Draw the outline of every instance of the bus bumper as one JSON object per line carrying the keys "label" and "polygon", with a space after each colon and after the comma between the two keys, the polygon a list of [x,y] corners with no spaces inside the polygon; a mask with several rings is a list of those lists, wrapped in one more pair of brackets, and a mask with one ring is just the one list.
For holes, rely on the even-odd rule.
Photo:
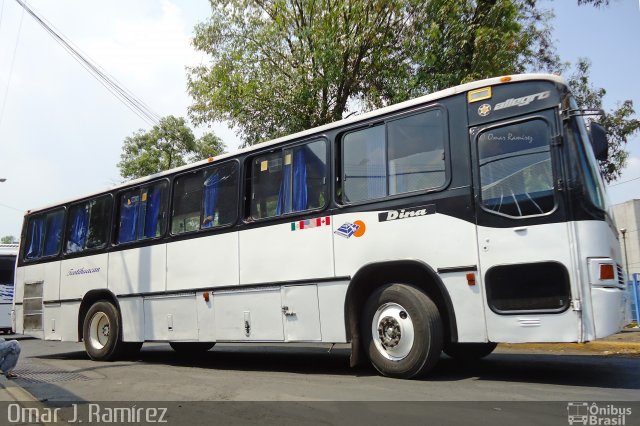
{"label": "bus bumper", "polygon": [[615,287],[595,287],[591,289],[592,304],[594,323],[595,339],[607,337],[618,332],[630,322],[631,315],[630,298],[627,290]]}

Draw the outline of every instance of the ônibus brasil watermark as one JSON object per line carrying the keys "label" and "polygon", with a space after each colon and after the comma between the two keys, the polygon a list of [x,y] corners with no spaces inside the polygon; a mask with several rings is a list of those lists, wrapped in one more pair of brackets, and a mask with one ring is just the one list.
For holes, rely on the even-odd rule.
{"label": "\u00f4nibus brasil watermark", "polygon": [[167,423],[166,414],[168,408],[160,407],[139,407],[135,405],[126,407],[107,407],[96,403],[82,404],[71,404],[71,413],[65,412],[64,419],[61,414],[61,408],[37,407],[24,407],[16,403],[12,403],[7,406],[7,420],[11,423],[27,424],[36,423],[55,423],[59,422],[74,423],[103,423],[124,424]]}
{"label": "\u00f4nibus brasil watermark", "polygon": [[567,405],[567,420],[570,425],[578,424],[590,426],[624,426],[628,424],[627,422],[632,414],[633,409],[616,404],[606,403],[569,402]]}

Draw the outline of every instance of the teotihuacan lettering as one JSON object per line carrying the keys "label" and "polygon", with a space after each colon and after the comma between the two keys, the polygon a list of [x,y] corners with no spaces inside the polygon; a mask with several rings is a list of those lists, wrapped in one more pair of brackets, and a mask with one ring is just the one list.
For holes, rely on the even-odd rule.
{"label": "teotihuacan lettering", "polygon": [[390,221],[400,219],[405,219],[415,217],[423,216],[436,213],[436,207],[433,203],[429,205],[421,206],[401,209],[397,210],[392,210],[378,214],[379,222]]}
{"label": "teotihuacan lettering", "polygon": [[80,267],[82,268],[75,269],[71,269],[68,271],[67,276],[80,275],[96,273],[100,272],[101,268],[100,267],[88,268]]}

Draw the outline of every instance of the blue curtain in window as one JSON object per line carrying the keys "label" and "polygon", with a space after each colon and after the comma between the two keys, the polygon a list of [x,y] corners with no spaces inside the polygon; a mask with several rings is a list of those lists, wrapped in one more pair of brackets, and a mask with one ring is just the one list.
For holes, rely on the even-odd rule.
{"label": "blue curtain in window", "polygon": [[301,148],[296,151],[294,156],[293,173],[293,211],[301,211],[307,209],[307,201],[308,197],[307,188],[307,168],[305,156],[305,149]]}
{"label": "blue curtain in window", "polygon": [[146,206],[144,230],[144,238],[151,238],[156,237],[158,229],[158,224],[160,220],[160,216],[162,196],[162,186],[156,186],[148,192]]}
{"label": "blue curtain in window", "polygon": [[207,178],[204,183],[204,194],[203,217],[203,221],[202,228],[208,228],[213,226],[214,222],[218,197],[220,183],[221,179],[218,173],[217,173]]}
{"label": "blue curtain in window", "polygon": [[89,216],[89,210],[85,205],[74,209],[71,213],[71,217],[70,220],[71,224],[66,251],[70,252],[76,252],[84,249],[88,232]]}
{"label": "blue curtain in window", "polygon": [[30,239],[26,257],[30,259],[39,257],[43,238],[44,236],[44,218],[40,217],[31,220],[29,233]]}
{"label": "blue curtain in window", "polygon": [[46,224],[45,243],[43,254],[43,256],[49,256],[57,254],[59,250],[61,241],[64,213],[58,212],[47,216]]}
{"label": "blue curtain in window", "polygon": [[282,178],[280,185],[278,199],[278,203],[276,209],[276,215],[280,215],[286,213],[292,212],[292,199],[291,195],[292,179],[292,161],[290,160],[287,161],[287,156],[292,155],[286,152],[285,157],[285,163],[283,167]]}
{"label": "blue curtain in window", "polygon": [[120,223],[118,239],[118,243],[124,243],[136,240],[136,227],[138,219],[138,196],[123,199],[120,211]]}

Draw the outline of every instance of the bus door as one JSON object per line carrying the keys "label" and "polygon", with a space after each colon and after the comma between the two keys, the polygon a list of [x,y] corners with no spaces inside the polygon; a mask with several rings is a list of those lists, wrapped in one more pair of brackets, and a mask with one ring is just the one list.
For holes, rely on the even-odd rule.
{"label": "bus door", "polygon": [[[500,120],[483,123],[477,116],[470,131],[471,152],[474,164],[474,195],[476,204],[479,263],[479,272],[484,288],[487,333],[490,341],[509,342],[577,341],[580,336],[580,318],[579,305],[580,291],[576,283],[578,277],[572,276],[575,260],[572,256],[570,227],[566,223],[566,203],[563,197],[563,178],[557,109],[551,108]],[[478,106],[478,115],[482,115],[482,106]]]}

